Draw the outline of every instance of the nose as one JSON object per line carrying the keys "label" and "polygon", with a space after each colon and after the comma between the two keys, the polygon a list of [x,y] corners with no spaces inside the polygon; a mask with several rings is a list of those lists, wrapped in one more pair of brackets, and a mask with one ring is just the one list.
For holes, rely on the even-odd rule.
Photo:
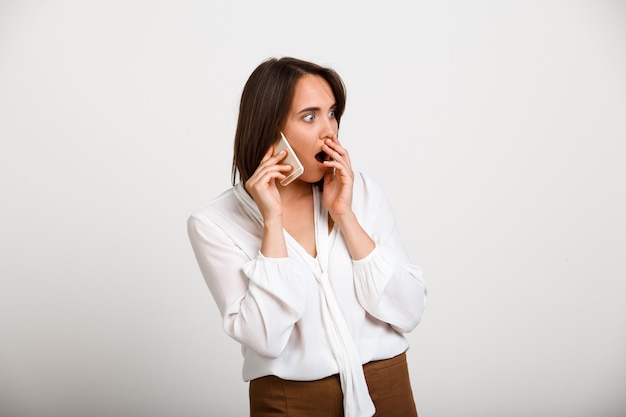
{"label": "nose", "polygon": [[329,119],[331,118],[327,119],[326,119],[325,123],[321,130],[320,134],[320,138],[321,140],[330,139],[336,135],[337,131],[337,124],[335,119]]}

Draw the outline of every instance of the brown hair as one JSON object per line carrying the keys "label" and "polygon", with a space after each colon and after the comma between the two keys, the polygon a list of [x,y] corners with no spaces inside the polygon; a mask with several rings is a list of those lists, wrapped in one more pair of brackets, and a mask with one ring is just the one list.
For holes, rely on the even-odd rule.
{"label": "brown hair", "polygon": [[336,106],[335,116],[338,124],[345,108],[346,94],[344,83],[340,77],[333,69],[320,66],[313,63],[289,57],[284,57],[279,59],[271,58],[260,64],[252,73],[246,83],[243,90],[240,103],[238,120],[234,143],[234,153],[232,171],[232,182],[234,186],[238,174],[241,181],[245,183],[255,171],[270,146],[277,141],[286,121],[291,106],[296,84],[300,77],[306,74],[319,75],[327,81],[334,95]]}

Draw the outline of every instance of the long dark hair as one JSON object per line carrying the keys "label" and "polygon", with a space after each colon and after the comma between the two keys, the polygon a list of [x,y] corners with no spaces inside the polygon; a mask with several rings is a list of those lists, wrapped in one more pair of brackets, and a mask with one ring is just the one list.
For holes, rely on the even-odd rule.
{"label": "long dark hair", "polygon": [[234,153],[232,169],[232,182],[234,186],[238,174],[241,181],[245,183],[255,171],[270,146],[277,141],[286,121],[292,103],[296,84],[300,77],[306,74],[318,75],[325,79],[329,84],[334,95],[336,105],[335,116],[338,124],[345,108],[346,96],[345,86],[339,75],[331,68],[323,67],[313,63],[289,57],[284,57],[279,59],[271,58],[260,64],[252,73],[246,83],[243,90],[240,103],[238,120],[234,143]]}

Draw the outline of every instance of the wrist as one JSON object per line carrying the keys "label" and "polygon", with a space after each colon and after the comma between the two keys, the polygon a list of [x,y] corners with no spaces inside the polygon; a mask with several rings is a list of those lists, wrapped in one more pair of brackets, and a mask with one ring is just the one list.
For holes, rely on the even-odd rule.
{"label": "wrist", "polygon": [[351,211],[342,214],[338,214],[330,213],[333,220],[337,226],[341,228],[348,227],[351,225],[358,224],[355,214]]}
{"label": "wrist", "polygon": [[264,216],[263,219],[263,226],[265,230],[265,231],[278,230],[282,230],[283,226],[282,221],[282,215],[273,215],[271,216]]}
{"label": "wrist", "polygon": [[348,250],[353,260],[359,260],[364,258],[370,254],[375,249],[376,245],[367,232],[363,229],[355,215],[351,210],[349,213],[335,217],[333,215],[333,220],[339,228],[348,248]]}
{"label": "wrist", "polygon": [[263,235],[261,245],[261,252],[264,256],[272,258],[278,258],[287,257],[288,253],[284,236],[282,221],[282,216],[276,217],[264,218]]}

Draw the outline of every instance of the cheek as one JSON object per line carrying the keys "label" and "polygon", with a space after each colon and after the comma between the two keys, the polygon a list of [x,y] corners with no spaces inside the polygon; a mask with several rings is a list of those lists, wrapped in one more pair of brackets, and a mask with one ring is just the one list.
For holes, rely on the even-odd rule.
{"label": "cheek", "polygon": [[296,154],[300,158],[305,158],[309,157],[314,148],[314,142],[308,139],[304,139],[299,137],[294,137],[294,139],[289,141],[292,148]]}

